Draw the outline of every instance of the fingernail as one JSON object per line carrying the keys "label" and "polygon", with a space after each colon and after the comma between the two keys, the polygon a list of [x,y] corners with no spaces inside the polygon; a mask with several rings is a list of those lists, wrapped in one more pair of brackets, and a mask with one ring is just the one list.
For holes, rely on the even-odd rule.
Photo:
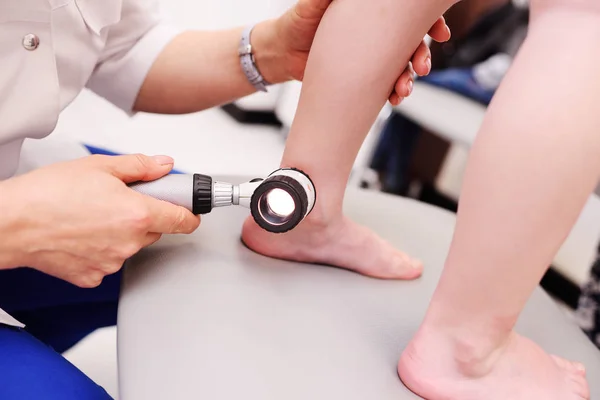
{"label": "fingernail", "polygon": [[575,364],[575,368],[580,372],[586,372],[586,370],[585,366],[581,363],[576,362]]}
{"label": "fingernail", "polygon": [[411,94],[413,89],[413,82],[412,80],[407,83],[407,88],[408,94]]}
{"label": "fingernail", "polygon": [[432,67],[432,63],[431,58],[429,55],[426,59],[426,64],[428,71],[429,74],[429,70],[430,71]]}
{"label": "fingernail", "polygon": [[151,157],[160,165],[163,166],[170,165],[174,164],[174,159],[168,156],[162,155],[159,155]]}
{"label": "fingernail", "polygon": [[399,97],[397,105],[399,105],[403,102],[405,98],[403,97]]}

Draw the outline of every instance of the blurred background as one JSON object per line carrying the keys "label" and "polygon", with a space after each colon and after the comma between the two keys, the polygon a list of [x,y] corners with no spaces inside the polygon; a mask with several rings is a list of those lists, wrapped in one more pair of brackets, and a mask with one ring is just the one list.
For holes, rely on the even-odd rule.
{"label": "blurred background", "polygon": [[[432,44],[433,71],[430,75],[416,81],[413,95],[397,107],[385,106],[369,133],[353,169],[350,185],[416,199],[455,211],[459,200],[463,173],[470,147],[482,121],[486,108],[526,35],[528,20],[527,1],[505,0],[464,0],[447,13],[446,18],[453,34],[451,41],[444,44]],[[270,88],[269,93],[256,94],[226,106],[190,115],[174,116],[139,114],[130,118],[109,103],[89,92],[83,92],[62,115],[55,133],[47,141],[76,141],[117,153],[167,154],[173,156],[179,171],[224,175],[264,176],[278,166],[285,144],[286,136],[293,120],[301,87],[301,83],[293,82]],[[600,231],[600,202],[595,194],[589,200],[577,224],[541,284],[571,317],[576,318],[574,311],[581,297],[581,288],[590,282],[590,271],[595,259]],[[168,19],[180,26],[197,29],[216,29],[242,25],[278,16],[294,4],[295,0],[163,0],[163,10]],[[106,329],[93,334],[65,355],[116,397],[117,385],[115,329]],[[592,297],[586,301],[593,310]]]}

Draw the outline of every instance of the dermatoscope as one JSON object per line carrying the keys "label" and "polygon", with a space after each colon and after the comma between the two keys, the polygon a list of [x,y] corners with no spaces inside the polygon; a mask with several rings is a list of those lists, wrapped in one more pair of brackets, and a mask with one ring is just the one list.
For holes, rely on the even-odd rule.
{"label": "dermatoscope", "polygon": [[240,184],[217,181],[210,176],[199,174],[172,174],[151,182],[141,182],[128,185],[133,189],[143,194],[181,206],[198,215],[210,213],[214,208],[236,205],[249,208],[252,216],[259,226],[267,231],[274,233],[284,233],[296,227],[313,209],[316,199],[315,187],[308,175],[297,169],[284,168],[275,171],[264,179],[259,178]]}

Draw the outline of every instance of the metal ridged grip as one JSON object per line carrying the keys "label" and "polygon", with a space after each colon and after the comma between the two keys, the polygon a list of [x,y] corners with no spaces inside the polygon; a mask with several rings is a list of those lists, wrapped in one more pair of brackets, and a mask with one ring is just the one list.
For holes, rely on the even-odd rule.
{"label": "metal ridged grip", "polygon": [[212,208],[220,207],[229,206],[233,204],[233,185],[229,183],[219,182],[214,182],[213,188],[212,199]]}

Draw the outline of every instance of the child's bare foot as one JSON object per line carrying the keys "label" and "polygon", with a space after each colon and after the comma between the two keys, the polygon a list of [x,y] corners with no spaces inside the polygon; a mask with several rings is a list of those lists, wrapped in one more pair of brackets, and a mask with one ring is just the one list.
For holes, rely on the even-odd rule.
{"label": "child's bare foot", "polygon": [[420,396],[428,400],[530,400],[534,399],[555,400],[588,400],[590,395],[583,365],[546,354],[542,349],[530,340],[512,333],[504,345],[484,357],[474,357],[469,360],[464,355],[471,353],[471,347],[467,350],[449,344],[448,339],[436,334],[427,336],[420,332],[404,351],[399,364],[399,375],[407,387]]}
{"label": "child's bare foot", "polygon": [[245,244],[254,251],[270,257],[302,262],[308,262],[330,265],[354,271],[372,277],[386,279],[415,279],[422,274],[423,267],[421,262],[412,259],[389,244],[370,230],[353,222],[347,218],[341,217],[336,220],[323,223],[310,215],[293,231],[282,234],[271,234],[261,229],[250,216],[243,225],[242,238]]}

